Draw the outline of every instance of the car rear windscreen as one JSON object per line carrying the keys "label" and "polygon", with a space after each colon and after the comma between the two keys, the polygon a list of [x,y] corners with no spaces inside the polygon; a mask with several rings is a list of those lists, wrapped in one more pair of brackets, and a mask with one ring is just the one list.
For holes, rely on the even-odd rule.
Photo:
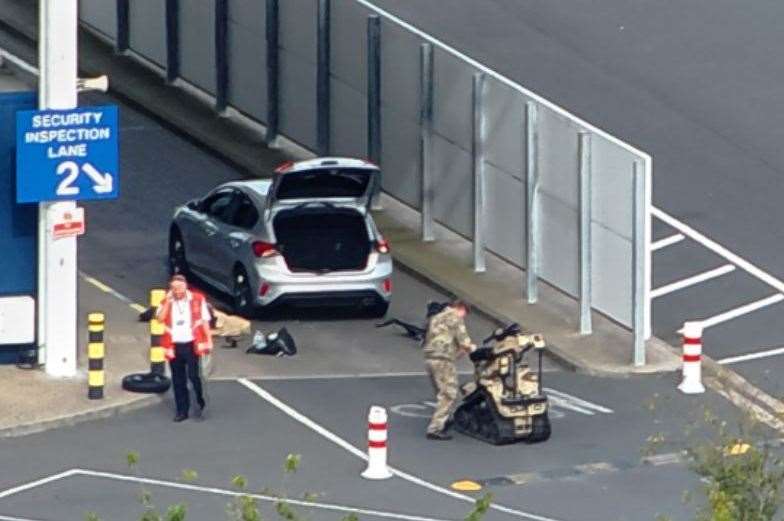
{"label": "car rear windscreen", "polygon": [[363,196],[366,192],[372,175],[374,171],[365,169],[320,169],[308,171],[288,173],[284,174],[277,189],[276,199],[331,198],[348,197],[357,198]]}

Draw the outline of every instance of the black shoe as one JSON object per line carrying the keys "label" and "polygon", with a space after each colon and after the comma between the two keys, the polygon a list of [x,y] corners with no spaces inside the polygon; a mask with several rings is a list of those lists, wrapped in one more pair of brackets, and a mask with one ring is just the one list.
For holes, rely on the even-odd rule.
{"label": "black shoe", "polygon": [[427,433],[427,439],[434,440],[442,441],[451,440],[452,436],[447,433],[445,432],[447,431],[439,431],[441,432]]}
{"label": "black shoe", "polygon": [[173,421],[178,423],[184,421],[188,419],[188,415],[186,414],[178,414],[174,417]]}

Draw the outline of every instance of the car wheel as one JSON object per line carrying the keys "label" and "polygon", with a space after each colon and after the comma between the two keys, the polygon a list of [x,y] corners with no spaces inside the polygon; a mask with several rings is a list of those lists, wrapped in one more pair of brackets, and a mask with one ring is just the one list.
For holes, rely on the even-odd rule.
{"label": "car wheel", "polygon": [[180,274],[187,276],[189,272],[185,249],[185,245],[181,233],[178,228],[173,227],[170,234],[169,245],[169,269],[170,275]]}
{"label": "car wheel", "polygon": [[242,268],[238,268],[234,274],[234,278],[232,295],[234,312],[239,315],[248,318],[252,316],[254,309],[253,295],[246,271]]}

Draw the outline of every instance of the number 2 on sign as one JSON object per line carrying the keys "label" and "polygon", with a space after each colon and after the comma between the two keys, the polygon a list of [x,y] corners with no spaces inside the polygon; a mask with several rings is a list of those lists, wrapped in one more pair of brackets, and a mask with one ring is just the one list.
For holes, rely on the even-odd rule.
{"label": "number 2 on sign", "polygon": [[58,185],[56,192],[57,195],[62,196],[70,196],[79,194],[79,187],[73,185],[77,178],[80,170],[78,165],[72,161],[66,161],[58,165],[56,172],[59,175],[67,174],[66,176]]}

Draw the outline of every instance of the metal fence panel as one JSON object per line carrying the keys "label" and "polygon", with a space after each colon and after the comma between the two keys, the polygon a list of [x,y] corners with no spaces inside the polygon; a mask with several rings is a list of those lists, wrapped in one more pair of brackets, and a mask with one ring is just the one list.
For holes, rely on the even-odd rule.
{"label": "metal fence panel", "polygon": [[488,249],[509,261],[519,266],[525,266],[525,243],[524,239],[525,221],[525,189],[522,181],[508,172],[497,168],[492,164],[488,163],[485,168],[487,201],[486,214],[488,225],[486,229],[487,245]]}
{"label": "metal fence panel", "polygon": [[331,143],[333,155],[363,158],[367,158],[367,134],[366,130],[367,118],[367,103],[365,93],[358,91],[352,86],[333,78],[331,82],[331,109],[332,113],[331,122]]}
{"label": "metal fence panel", "polygon": [[316,148],[316,36],[317,2],[308,0],[282,0],[280,4],[280,81],[281,85],[280,98],[280,132],[304,146],[312,149]]}
{"label": "metal fence panel", "polygon": [[394,105],[382,104],[382,163],[384,171],[383,186],[384,190],[412,207],[417,209],[421,208],[421,180],[418,161],[419,153],[419,125],[416,120],[412,121],[399,112]]}
{"label": "metal fence panel", "polygon": [[215,52],[214,39],[215,13],[214,0],[188,0],[187,5],[184,1],[180,6],[180,50],[181,54],[180,63],[182,78],[211,94],[215,95]]}
{"label": "metal fence panel", "polygon": [[104,0],[79,0],[79,14],[80,20],[110,38],[115,39],[117,30],[116,19],[117,14],[116,9],[116,2]]}
{"label": "metal fence panel", "polygon": [[366,91],[367,77],[367,60],[366,27],[368,13],[364,10],[358,9],[349,2],[333,1],[331,7],[331,75],[363,95]]}
{"label": "metal fence panel", "polygon": [[525,98],[517,91],[500,83],[492,78],[488,78],[486,89],[486,97],[487,131],[489,138],[485,148],[486,160],[496,168],[517,179],[521,180],[525,179],[525,158],[524,137],[525,127],[524,114]]}
{"label": "metal fence panel", "polygon": [[473,161],[470,153],[444,138],[440,133],[435,133],[433,137],[433,165],[434,169],[432,179],[435,195],[433,210],[435,219],[465,237],[471,237],[473,233],[473,184],[472,171]]}
{"label": "metal fence panel", "polygon": [[166,67],[166,37],[165,0],[148,1],[144,2],[129,2],[130,48],[161,67]]}
{"label": "metal fence panel", "polygon": [[267,118],[266,37],[266,15],[265,2],[257,0],[232,0],[229,5],[228,51],[229,59],[229,104],[258,120],[265,123]]}

